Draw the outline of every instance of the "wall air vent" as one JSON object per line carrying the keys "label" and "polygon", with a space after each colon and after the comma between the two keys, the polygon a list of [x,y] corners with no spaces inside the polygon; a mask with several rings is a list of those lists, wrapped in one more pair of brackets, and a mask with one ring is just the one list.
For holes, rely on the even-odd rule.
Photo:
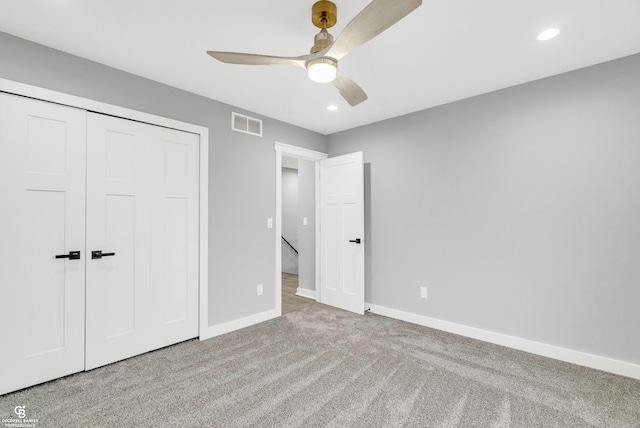
{"label": "wall air vent", "polygon": [[262,121],[258,119],[253,118],[233,112],[232,113],[232,130],[233,130],[258,136],[262,137]]}

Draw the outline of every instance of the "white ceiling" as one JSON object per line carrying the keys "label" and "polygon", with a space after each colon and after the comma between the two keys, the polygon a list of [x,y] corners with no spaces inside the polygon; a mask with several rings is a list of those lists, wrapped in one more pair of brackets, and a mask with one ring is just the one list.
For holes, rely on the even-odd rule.
{"label": "white ceiling", "polygon": [[[207,49],[289,56],[308,54],[316,29],[310,19],[312,0],[107,0],[0,0],[0,31],[8,33],[179,88],[325,134],[339,131],[640,52],[640,0],[424,0],[422,6],[388,30],[342,59],[338,67],[367,91],[369,99],[357,107],[350,107],[331,84],[314,83],[308,79],[304,70],[285,66],[242,66],[219,63],[206,54]],[[368,4],[369,0],[334,0],[338,7],[338,23],[329,31],[336,37],[348,21]],[[561,27],[562,33],[551,41],[537,42],[536,35],[549,26]],[[333,112],[325,110],[330,103],[340,108]]]}

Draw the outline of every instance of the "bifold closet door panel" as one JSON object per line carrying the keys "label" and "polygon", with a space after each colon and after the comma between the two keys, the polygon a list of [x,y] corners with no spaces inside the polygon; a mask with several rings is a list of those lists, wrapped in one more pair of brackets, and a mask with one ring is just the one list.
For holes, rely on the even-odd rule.
{"label": "bifold closet door panel", "polygon": [[[89,113],[87,123],[87,249],[88,253],[86,283],[86,369],[90,369],[147,351],[146,339],[150,333],[150,303],[148,298],[150,283],[150,232],[147,221],[151,214],[150,200],[147,190],[152,179],[149,169],[148,155],[151,147],[151,140],[136,122]],[[114,255],[91,258],[94,251]]]}
{"label": "bifold closet door panel", "polygon": [[149,221],[151,232],[150,260],[151,266],[151,314],[153,327],[151,343],[154,349],[198,336],[199,252],[199,136],[185,132],[158,127],[150,127],[153,134],[153,162],[156,178],[153,182],[151,214]]}
{"label": "bifold closet door panel", "polygon": [[84,370],[85,248],[85,161],[86,111],[15,96],[0,95],[0,302],[2,306],[0,313],[0,394],[26,387]]}
{"label": "bifold closet door panel", "polygon": [[198,225],[197,208],[197,137],[190,134],[117,118],[89,113],[87,133],[89,143],[87,150],[87,249],[90,257],[87,261],[86,338],[86,370],[197,336],[198,303],[197,260]]}

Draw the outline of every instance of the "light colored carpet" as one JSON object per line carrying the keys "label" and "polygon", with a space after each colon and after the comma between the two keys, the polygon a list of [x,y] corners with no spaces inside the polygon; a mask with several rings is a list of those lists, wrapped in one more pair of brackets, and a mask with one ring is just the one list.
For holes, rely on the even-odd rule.
{"label": "light colored carpet", "polygon": [[640,427],[640,381],[577,366],[370,314],[360,316],[317,304],[258,325],[203,342],[190,341],[94,370],[0,397],[0,419],[14,418],[14,406],[26,406],[27,417],[39,419],[38,427],[395,427]]}

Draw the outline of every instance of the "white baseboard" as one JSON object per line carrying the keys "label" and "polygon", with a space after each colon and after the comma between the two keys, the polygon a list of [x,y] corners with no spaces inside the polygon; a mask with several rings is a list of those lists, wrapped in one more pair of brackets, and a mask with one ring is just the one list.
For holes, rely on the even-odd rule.
{"label": "white baseboard", "polygon": [[316,300],[316,292],[314,291],[298,287],[296,291],[296,295],[298,296]]}
{"label": "white baseboard", "polygon": [[494,332],[464,325],[389,308],[371,304],[366,304],[372,313],[460,335],[511,348],[551,358],[600,370],[637,379],[640,379],[640,365],[582,352]]}
{"label": "white baseboard", "polygon": [[260,313],[243,318],[208,327],[204,331],[200,331],[199,340],[205,340],[247,327],[281,316],[276,309],[275,309]]}

